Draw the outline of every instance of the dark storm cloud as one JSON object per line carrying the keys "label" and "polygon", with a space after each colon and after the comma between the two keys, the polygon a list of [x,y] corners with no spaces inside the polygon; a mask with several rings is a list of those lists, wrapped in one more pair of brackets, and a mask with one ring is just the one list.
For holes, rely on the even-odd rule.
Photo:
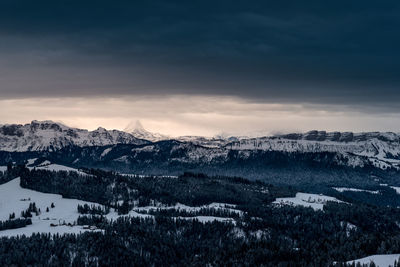
{"label": "dark storm cloud", "polygon": [[230,95],[265,101],[383,105],[398,109],[400,77],[400,17],[400,3],[395,1],[156,1],[19,1],[0,1],[0,55],[3,59],[0,63],[1,93],[3,97],[46,96],[66,96],[142,94],[179,94]]}

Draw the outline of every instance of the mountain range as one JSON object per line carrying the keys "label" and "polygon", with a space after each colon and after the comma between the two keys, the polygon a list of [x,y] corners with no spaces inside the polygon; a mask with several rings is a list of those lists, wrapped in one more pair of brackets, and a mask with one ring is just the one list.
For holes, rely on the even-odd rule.
{"label": "mountain range", "polygon": [[[361,169],[367,170],[372,181],[377,172],[397,176],[400,168],[400,134],[388,132],[373,132],[359,133],[314,131],[253,138],[239,137],[211,137],[189,136],[174,138],[146,131],[140,123],[129,132],[99,128],[93,131],[74,128],[51,121],[33,121],[25,125],[13,124],[0,126],[0,163],[4,165],[11,161],[17,162],[29,160],[33,158],[43,159],[73,167],[96,167],[130,173],[157,174],[173,175],[186,170],[218,174],[240,175],[251,178],[260,179],[267,175],[288,181],[294,181],[300,167],[303,178],[307,173],[305,169],[310,170],[310,176],[318,180],[324,174],[324,179],[332,174],[325,173],[333,168],[346,168],[346,173]],[[370,175],[372,169],[374,174]]]}

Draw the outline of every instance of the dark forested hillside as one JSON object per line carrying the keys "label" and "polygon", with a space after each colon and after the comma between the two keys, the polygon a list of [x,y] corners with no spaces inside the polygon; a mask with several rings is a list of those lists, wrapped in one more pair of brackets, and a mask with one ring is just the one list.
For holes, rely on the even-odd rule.
{"label": "dark forested hillside", "polygon": [[[276,205],[271,203],[278,197],[293,197],[297,191],[296,187],[275,186],[258,181],[252,181],[238,177],[212,176],[187,172],[176,178],[132,176],[124,176],[116,173],[93,169],[86,169],[85,174],[74,172],[35,170],[19,166],[8,169],[3,175],[17,175],[21,177],[21,186],[38,191],[61,194],[65,197],[86,200],[104,204],[105,209],[92,206],[78,206],[77,211],[81,214],[75,224],[96,227],[99,231],[80,234],[58,235],[35,234],[30,237],[0,238],[0,265],[38,265],[81,266],[85,265],[116,266],[169,266],[208,265],[219,266],[234,265],[257,266],[328,266],[335,261],[340,262],[375,254],[400,253],[400,212],[398,208],[379,205],[377,200],[366,195],[357,199],[346,193],[335,195],[346,202],[339,203],[327,202],[322,210],[296,206]],[[235,210],[202,208],[192,211],[188,210],[152,208],[141,211],[140,208],[156,203],[173,207],[178,203],[194,207],[217,202],[235,205]],[[132,209],[149,217],[145,218],[119,217],[114,220],[107,219],[106,214],[113,208],[120,214],[127,214]],[[198,220],[186,220],[194,216],[231,217],[232,221],[202,222]],[[25,220],[19,225],[11,219],[1,224],[7,227],[26,227]]]}
{"label": "dark forested hillside", "polygon": [[211,175],[239,176],[254,180],[261,180],[267,183],[278,185],[314,186],[318,184],[341,186],[376,186],[382,183],[386,183],[394,185],[400,185],[398,179],[400,172],[393,168],[382,169],[372,165],[368,160],[358,157],[362,164],[353,166],[349,163],[349,158],[341,154],[330,152],[289,152],[254,150],[248,151],[226,150],[222,148],[207,148],[189,143],[182,143],[177,141],[170,140],[158,142],[150,145],[119,145],[96,147],[85,147],[69,146],[56,151],[28,152],[0,152],[0,164],[7,165],[10,161],[22,164],[29,159],[36,158],[68,166],[79,168],[97,168],[124,173],[129,173],[149,175],[178,175],[186,171],[199,172]]}
{"label": "dark forested hillside", "polygon": [[139,206],[147,206],[151,200],[156,200],[166,204],[180,203],[197,206],[217,202],[228,203],[240,205],[261,205],[270,203],[278,197],[282,197],[294,195],[295,191],[287,187],[278,187],[258,181],[250,181],[239,177],[209,176],[203,174],[185,173],[177,178],[169,178],[153,176],[146,177],[132,176],[126,176],[111,172],[93,169],[87,170],[87,175],[83,175],[76,172],[54,172],[43,170],[31,170],[21,167],[18,173],[21,179],[21,186],[27,188],[43,192],[60,194],[65,197],[82,199],[108,205],[114,205],[117,201],[131,202],[135,200],[139,200]]}

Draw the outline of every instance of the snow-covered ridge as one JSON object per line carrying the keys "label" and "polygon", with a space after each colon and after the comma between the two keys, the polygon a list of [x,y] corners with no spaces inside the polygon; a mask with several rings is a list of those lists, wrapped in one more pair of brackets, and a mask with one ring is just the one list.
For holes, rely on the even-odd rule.
{"label": "snow-covered ridge", "polygon": [[[318,153],[329,152],[337,154],[336,163],[353,167],[357,166],[362,167],[368,164],[382,169],[393,168],[400,169],[400,134],[392,133],[371,132],[363,133],[312,131],[305,133],[299,133],[253,138],[220,136],[216,137],[186,136],[174,138],[150,132],[144,129],[140,122],[137,122],[134,129],[127,128],[131,133],[115,130],[107,130],[101,127],[93,131],[73,128],[51,121],[33,121],[26,125],[13,124],[0,126],[0,151],[55,151],[67,146],[110,146],[120,144],[126,144],[145,145],[141,147],[132,148],[133,157],[138,153],[144,152],[158,154],[157,141],[168,139],[170,141],[162,141],[168,143],[172,146],[171,155],[183,155],[178,158],[172,156],[171,161],[177,161],[193,163],[208,163],[216,161],[224,161],[231,150],[238,150],[240,157],[247,158],[251,156],[254,151],[275,151],[291,153]],[[114,147],[105,147],[100,158],[106,158]],[[127,162],[129,155],[121,155],[116,161]],[[182,152],[173,154],[177,151]]]}
{"label": "snow-covered ridge", "polygon": [[0,151],[16,151],[20,152],[27,151],[42,151],[46,150],[51,151],[57,150],[69,145],[84,146],[101,146],[119,144],[143,144],[147,141],[139,139],[128,133],[116,130],[107,130],[100,127],[93,131],[68,127],[62,124],[51,121],[37,121],[35,120],[30,123],[24,125],[18,124],[0,125]]}
{"label": "snow-covered ridge", "polygon": [[252,150],[275,151],[290,152],[309,153],[330,152],[337,153],[348,159],[348,165],[357,166],[363,166],[363,161],[367,160],[376,167],[384,169],[391,167],[400,168],[400,135],[393,133],[380,133],[376,132],[370,133],[341,133],[337,132],[331,133],[313,131],[305,134],[291,134],[278,136],[257,138],[243,139],[230,143],[225,146],[227,149],[238,150]]}
{"label": "snow-covered ridge", "polygon": [[[35,159],[29,159],[28,162],[27,166],[30,170],[34,169],[41,170],[45,170],[59,172],[57,171],[75,172],[81,175],[87,176],[91,176],[91,175],[77,169],[62,165],[58,164],[51,163],[50,161],[46,160],[38,165],[35,166],[33,162],[34,162]],[[2,167],[4,167],[5,166],[0,166],[0,171]]]}
{"label": "snow-covered ridge", "polygon": [[339,192],[344,192],[348,191],[353,192],[364,192],[372,194],[380,194],[380,191],[378,190],[369,190],[353,188],[339,187],[333,187],[333,189]]}
{"label": "snow-covered ridge", "polygon": [[395,141],[399,142],[400,136],[392,132],[363,132],[359,133],[347,132],[330,132],[313,130],[305,133],[294,133],[282,135],[278,135],[274,136],[292,140],[301,140],[320,141],[324,141],[347,142],[351,142],[364,141],[376,138],[383,141]]}

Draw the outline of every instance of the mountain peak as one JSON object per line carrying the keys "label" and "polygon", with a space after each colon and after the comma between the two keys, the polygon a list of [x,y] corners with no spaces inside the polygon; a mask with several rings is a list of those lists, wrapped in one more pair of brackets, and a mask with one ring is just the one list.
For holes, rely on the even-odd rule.
{"label": "mountain peak", "polygon": [[32,131],[45,130],[49,130],[53,131],[60,132],[66,129],[69,129],[69,127],[61,123],[56,122],[49,120],[40,121],[36,120],[32,120],[30,124],[26,124]]}
{"label": "mountain peak", "polygon": [[131,122],[125,129],[124,131],[129,133],[133,135],[134,137],[151,141],[158,141],[162,140],[169,139],[169,136],[163,135],[158,133],[154,133],[149,131],[145,129],[139,119],[134,122]]}
{"label": "mountain peak", "polygon": [[144,140],[139,140],[132,135],[125,132],[115,130],[109,131],[104,128],[100,127],[96,130],[90,131],[82,129],[72,128],[60,123],[48,120],[44,121],[33,120],[32,122],[24,125],[18,124],[10,124],[0,126],[0,150],[5,151],[40,151],[47,150],[52,151],[60,149],[67,146],[101,146],[119,144],[143,144],[148,142]]}
{"label": "mountain peak", "polygon": [[141,122],[139,121],[141,120],[137,120],[135,123],[134,130],[141,131],[146,131],[143,126]]}

